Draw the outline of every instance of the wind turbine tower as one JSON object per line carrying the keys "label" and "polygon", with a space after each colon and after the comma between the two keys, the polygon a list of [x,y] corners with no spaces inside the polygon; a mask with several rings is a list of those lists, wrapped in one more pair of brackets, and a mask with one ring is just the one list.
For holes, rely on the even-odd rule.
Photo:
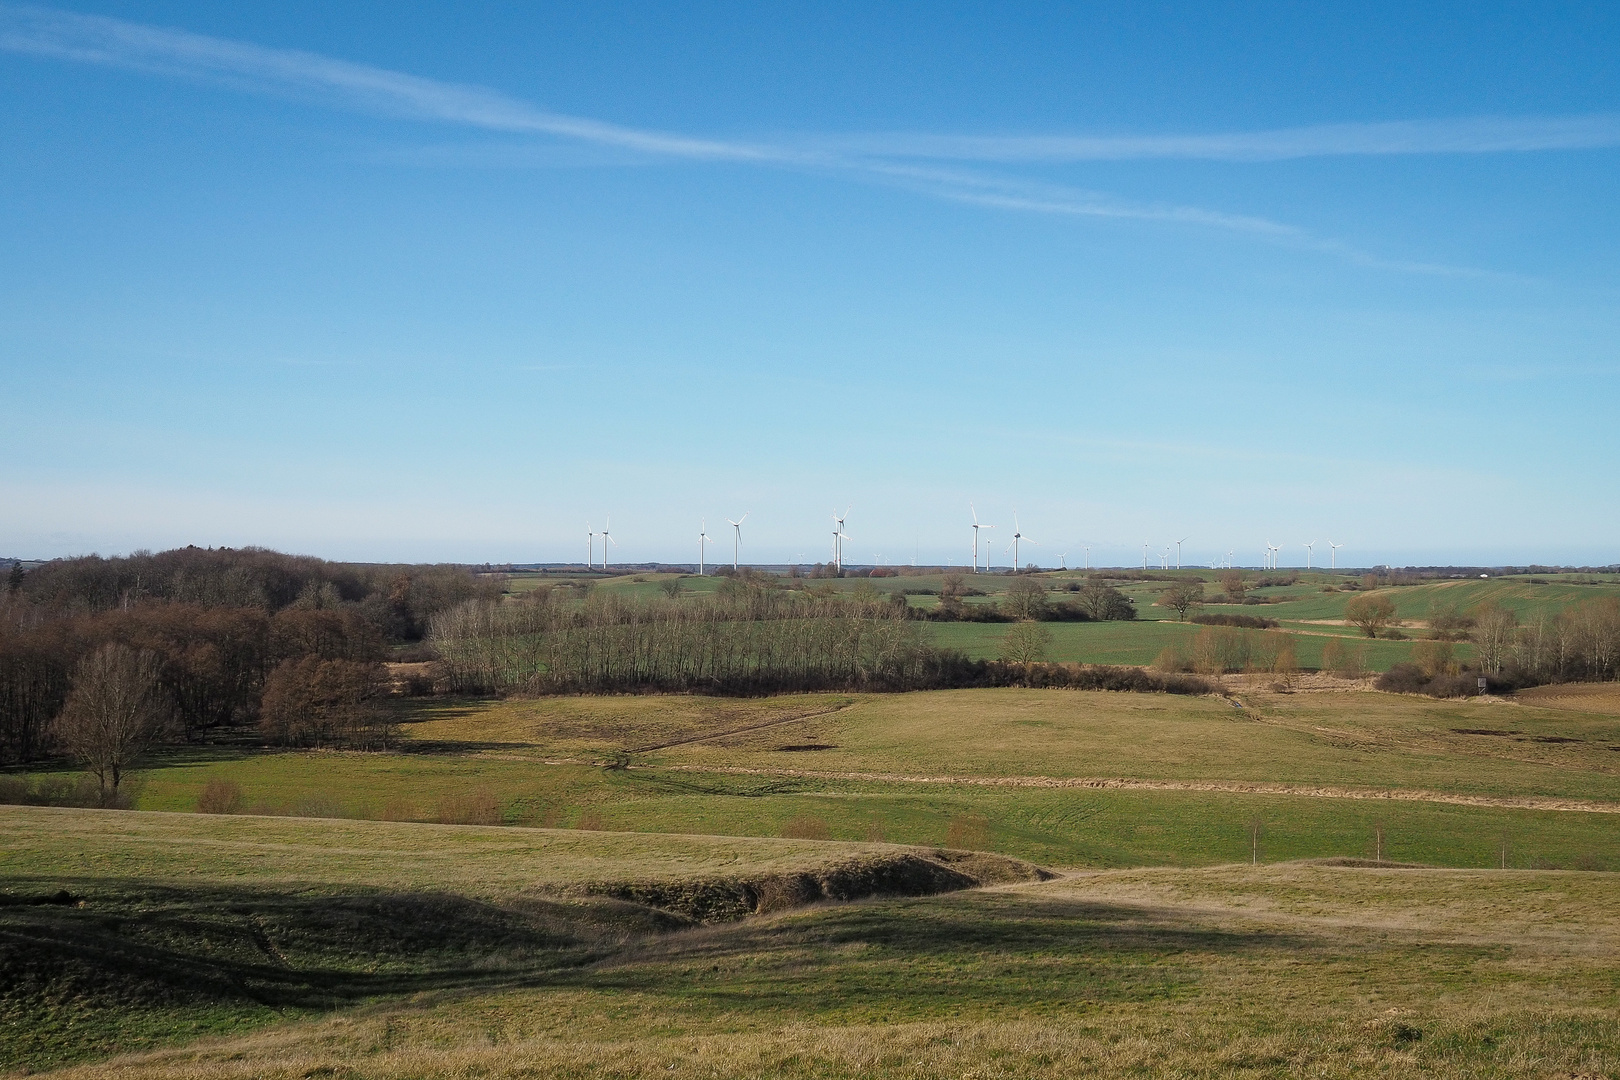
{"label": "wind turbine tower", "polygon": [[844,525],[851,507],[847,507],[845,515],[841,516],[834,513],[833,518],[835,525],[833,537],[835,572],[841,576],[841,549],[843,541],[851,539],[844,532]]}
{"label": "wind turbine tower", "polygon": [[1020,530],[1015,510],[1014,512],[1015,524],[1015,531],[1009,546],[1014,555],[1013,568],[1015,572],[1020,568],[1019,555],[1019,544],[1021,540],[1027,540],[1032,544],[1037,543],[1029,538],[1024,537]]}
{"label": "wind turbine tower", "polygon": [[702,520],[700,527],[700,566],[699,575],[704,576],[706,565],[706,545],[713,540],[706,535],[706,520]]}
{"label": "wind turbine tower", "polygon": [[727,519],[728,523],[734,527],[734,572],[740,568],[740,526],[749,514],[745,513],[742,517],[734,521]]}
{"label": "wind turbine tower", "polygon": [[609,531],[610,525],[610,518],[601,533],[604,542],[603,547],[603,558],[602,569],[604,573],[608,570],[607,551],[608,543],[612,543],[617,546],[616,540],[612,539]]}
{"label": "wind turbine tower", "polygon": [[587,570],[594,569],[594,539],[596,534],[588,522],[587,524],[588,546],[588,556],[586,566]]}
{"label": "wind turbine tower", "polygon": [[1318,541],[1314,540],[1303,545],[1307,548],[1307,569],[1311,569],[1313,565],[1314,544]]}
{"label": "wind turbine tower", "polygon": [[1178,570],[1182,569],[1182,545],[1188,537],[1184,537],[1176,542],[1177,554],[1177,566]]}
{"label": "wind turbine tower", "polygon": [[1144,571],[1148,569],[1148,561],[1149,543],[1145,541],[1143,547],[1143,562],[1142,567]]}
{"label": "wind turbine tower", "polygon": [[1328,542],[1330,546],[1331,550],[1332,569],[1336,569],[1336,553],[1338,549],[1344,545],[1340,544],[1336,544],[1329,540]]}
{"label": "wind turbine tower", "polygon": [[[973,517],[973,573],[979,573],[978,555],[979,545],[979,529],[991,529],[995,526],[982,524],[977,520],[976,510],[970,502],[970,512]],[[986,571],[988,571],[988,545],[987,547]]]}

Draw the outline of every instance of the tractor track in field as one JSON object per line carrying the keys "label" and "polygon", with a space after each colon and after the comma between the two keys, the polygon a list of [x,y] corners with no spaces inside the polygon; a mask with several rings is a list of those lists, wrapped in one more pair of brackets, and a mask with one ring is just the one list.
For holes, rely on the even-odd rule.
{"label": "tractor track in field", "polygon": [[881,773],[685,765],[630,767],[640,769],[908,784],[1071,789],[1213,792],[1377,801],[1420,802],[1482,807],[1570,812],[1620,814],[1620,803],[1561,797],[1471,795],[1415,789],[1350,788],[1327,785],[1232,781],[1190,781],[1107,778],[934,776]]}
{"label": "tractor track in field", "polygon": [[776,719],[736,728],[678,739],[666,742],[626,749],[625,753],[632,754],[644,753],[752,732],[792,723],[833,715],[853,707],[854,702],[847,702],[832,708],[819,710]]}

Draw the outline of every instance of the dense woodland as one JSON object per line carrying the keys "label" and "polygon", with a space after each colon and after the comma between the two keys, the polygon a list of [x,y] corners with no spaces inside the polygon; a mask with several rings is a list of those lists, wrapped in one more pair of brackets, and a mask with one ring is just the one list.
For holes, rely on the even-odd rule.
{"label": "dense woodland", "polygon": [[0,597],[0,763],[33,759],[51,750],[51,727],[71,701],[77,671],[111,646],[119,645],[151,657],[165,705],[165,729],[151,737],[193,738],[212,727],[260,723],[267,689],[284,668],[278,701],[292,700],[291,673],[304,672],[305,721],[286,722],[286,709],[266,733],[293,742],[328,742],[345,723],[360,722],[368,741],[375,737],[362,701],[379,693],[380,662],[394,647],[419,641],[436,613],[474,598],[500,596],[501,584],[459,567],[338,564],[259,549],[185,549],[120,558],[90,557],[55,561],[11,575]]}

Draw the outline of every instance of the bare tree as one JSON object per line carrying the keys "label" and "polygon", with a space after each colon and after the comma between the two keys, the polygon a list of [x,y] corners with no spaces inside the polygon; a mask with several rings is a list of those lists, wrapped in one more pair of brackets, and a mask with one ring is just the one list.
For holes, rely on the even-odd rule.
{"label": "bare tree", "polygon": [[1021,621],[1012,626],[1003,638],[999,658],[1013,663],[1032,664],[1044,660],[1052,638],[1051,631],[1036,621]]}
{"label": "bare tree", "polygon": [[1513,612],[1494,603],[1483,604],[1473,612],[1474,624],[1471,636],[1475,645],[1476,655],[1483,669],[1493,674],[1501,671],[1505,663],[1518,621]]}
{"label": "bare tree", "polygon": [[1233,601],[1242,601],[1247,590],[1247,582],[1244,574],[1238,570],[1229,570],[1220,575],[1220,582],[1228,598]]}
{"label": "bare tree", "polygon": [[1042,582],[1031,576],[1022,576],[1015,579],[1009,586],[1005,595],[1004,610],[1016,619],[1040,619],[1046,614],[1048,605],[1046,588]]}
{"label": "bare tree", "polygon": [[120,784],[131,765],[170,726],[174,710],[159,685],[160,665],[157,655],[149,651],[137,651],[119,643],[109,643],[82,661],[75,670],[72,690],[53,730],[59,743],[97,778],[102,806],[115,805]]}
{"label": "bare tree", "polygon": [[1376,638],[1379,631],[1390,624],[1394,619],[1396,611],[1393,601],[1387,595],[1369,594],[1353,597],[1346,606],[1345,613],[1346,620],[1357,627],[1369,638]]}
{"label": "bare tree", "polygon": [[1179,621],[1184,621],[1191,609],[1202,605],[1204,598],[1204,584],[1200,581],[1178,581],[1169,586],[1161,596],[1161,602],[1167,607],[1177,612]]}

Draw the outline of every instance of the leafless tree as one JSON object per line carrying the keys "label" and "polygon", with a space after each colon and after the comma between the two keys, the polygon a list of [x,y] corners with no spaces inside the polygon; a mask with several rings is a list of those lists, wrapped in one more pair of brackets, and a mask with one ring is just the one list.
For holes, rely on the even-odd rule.
{"label": "leafless tree", "polygon": [[1165,606],[1177,612],[1179,620],[1184,621],[1191,609],[1202,605],[1204,598],[1204,587],[1202,581],[1178,581],[1169,586],[1162,594],[1161,601]]}
{"label": "leafless tree", "polygon": [[1014,663],[1033,664],[1043,661],[1052,638],[1051,631],[1036,621],[1022,621],[1010,627],[1003,639],[1000,652],[1001,659]]}
{"label": "leafless tree", "polygon": [[173,719],[173,707],[159,685],[160,661],[151,651],[138,651],[118,642],[102,646],[77,666],[69,699],[53,727],[57,741],[97,778],[102,805],[115,805],[120,785],[132,763],[167,730]]}
{"label": "leafless tree", "polygon": [[1039,619],[1047,613],[1047,592],[1045,587],[1039,580],[1029,576],[1019,576],[1010,584],[1005,595],[1004,610],[1016,619]]}
{"label": "leafless tree", "polygon": [[1379,631],[1390,624],[1395,618],[1396,610],[1392,599],[1386,595],[1368,594],[1354,597],[1346,604],[1345,615],[1348,622],[1357,627],[1369,638],[1376,638]]}

